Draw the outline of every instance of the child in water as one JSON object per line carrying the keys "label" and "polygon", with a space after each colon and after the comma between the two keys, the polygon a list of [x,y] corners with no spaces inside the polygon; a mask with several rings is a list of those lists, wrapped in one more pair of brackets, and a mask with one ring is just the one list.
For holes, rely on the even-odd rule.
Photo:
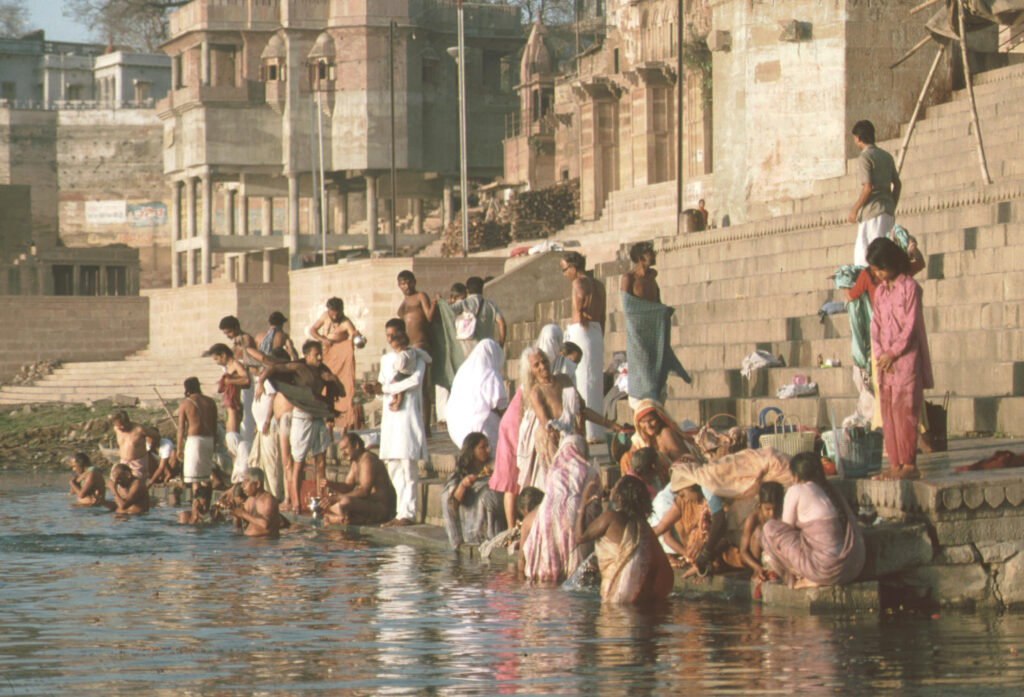
{"label": "child in water", "polygon": [[885,448],[890,462],[890,470],[876,475],[875,480],[916,479],[921,476],[916,464],[918,425],[924,390],[933,386],[933,376],[922,311],[922,288],[911,278],[910,258],[896,243],[886,238],[877,238],[868,247],[867,258],[871,272],[879,281],[874,297],[871,330],[872,351],[876,361]]}
{"label": "child in water", "polygon": [[758,493],[759,505],[748,517],[745,521],[741,539],[740,552],[743,564],[753,570],[753,579],[757,581],[767,580],[772,572],[764,568],[762,560],[762,549],[761,532],[764,525],[768,520],[780,520],[783,511],[784,489],[779,482],[761,482]]}

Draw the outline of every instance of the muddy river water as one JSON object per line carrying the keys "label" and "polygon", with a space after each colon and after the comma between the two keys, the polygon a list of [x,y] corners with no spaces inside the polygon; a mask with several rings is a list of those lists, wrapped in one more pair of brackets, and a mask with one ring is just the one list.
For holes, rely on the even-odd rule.
{"label": "muddy river water", "polygon": [[175,525],[173,509],[159,508],[141,519],[115,521],[109,513],[72,508],[63,488],[0,478],[0,695],[504,695],[734,695],[785,694],[1020,695],[1024,679],[1024,616],[1011,614],[865,615],[783,613],[673,597],[666,605],[643,609],[601,605],[596,594],[522,585],[510,573],[409,546],[388,546],[326,529],[303,527],[272,541],[247,540],[225,526],[196,529]]}

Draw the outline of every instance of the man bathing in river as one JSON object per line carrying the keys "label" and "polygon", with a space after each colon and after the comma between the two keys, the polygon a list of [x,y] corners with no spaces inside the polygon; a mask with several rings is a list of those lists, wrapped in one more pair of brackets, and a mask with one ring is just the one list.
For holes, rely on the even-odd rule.
{"label": "man bathing in river", "polygon": [[118,443],[120,462],[130,468],[132,475],[144,482],[149,478],[149,455],[147,445],[147,438],[159,441],[160,437],[159,432],[154,428],[135,424],[131,421],[126,412],[122,410],[114,413],[110,416]]}
{"label": "man bathing in river", "polygon": [[130,515],[146,514],[149,510],[150,502],[148,490],[143,479],[135,477],[127,464],[119,463],[111,469],[110,487],[114,500],[113,504],[106,505],[117,514]]}
{"label": "man bathing in river", "polygon": [[653,268],[656,261],[656,255],[651,242],[641,242],[633,245],[629,251],[630,258],[634,265],[621,279],[620,290],[639,298],[654,302],[660,303],[660,289],[656,280],[658,272]]}
{"label": "man bathing in river", "polygon": [[176,454],[182,464],[182,474],[185,485],[192,485],[193,497],[198,496],[201,488],[210,488],[214,449],[214,438],[217,426],[217,406],[214,400],[202,394],[198,377],[189,377],[184,382],[184,397],[179,406],[179,416]]}
{"label": "man bathing in river", "polygon": [[251,376],[243,363],[238,360],[230,347],[222,343],[215,343],[207,352],[224,371],[218,383],[218,392],[222,394],[222,403],[227,413],[225,441],[229,451],[234,457],[232,476],[233,483],[239,481],[247,463],[248,448],[241,433],[247,410],[251,412],[251,396],[247,407],[242,395],[243,390],[248,390],[252,384]]}
{"label": "man bathing in river", "polygon": [[88,455],[80,452],[73,455],[70,459],[70,464],[74,474],[69,483],[70,492],[76,496],[78,505],[87,506],[101,506],[106,504],[105,496],[106,492],[106,485],[102,473],[98,466],[91,465]]}
{"label": "man bathing in river", "polygon": [[[596,412],[602,411],[604,394],[603,375],[603,340],[606,318],[606,295],[604,285],[587,274],[585,268],[585,258],[577,252],[568,252],[562,255],[560,267],[565,278],[572,283],[572,319],[566,330],[564,338],[580,347],[582,351],[582,357],[576,368],[576,386],[587,407]],[[599,423],[591,422],[586,425],[587,441],[595,444],[603,439],[604,433]]]}
{"label": "man bathing in river", "polygon": [[246,496],[244,502],[234,502],[229,513],[241,522],[245,536],[277,537],[281,527],[287,527],[287,523],[281,517],[277,500],[263,488],[263,471],[258,469],[249,469],[245,473],[242,484],[242,490]]}
{"label": "man bathing in river", "polygon": [[375,454],[367,450],[362,439],[355,432],[342,435],[338,452],[340,457],[349,460],[351,465],[345,481],[340,483],[324,482],[320,494],[326,498],[320,503],[325,511],[324,519],[325,523],[352,524],[380,524],[391,520],[395,517],[396,494],[385,465]]}

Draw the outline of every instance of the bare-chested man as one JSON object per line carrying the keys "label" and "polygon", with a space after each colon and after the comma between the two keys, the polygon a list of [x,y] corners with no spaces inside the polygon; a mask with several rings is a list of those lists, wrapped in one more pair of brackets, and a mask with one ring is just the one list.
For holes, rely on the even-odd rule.
{"label": "bare-chested man", "polygon": [[[227,413],[225,442],[229,451],[234,457],[232,481],[239,481],[242,472],[247,467],[248,447],[243,445],[246,441],[242,434],[243,424],[246,414],[246,407],[241,393],[251,387],[252,381],[250,374],[241,361],[236,358],[231,348],[222,343],[215,343],[207,352],[224,371],[218,383],[218,392],[222,394],[222,403]],[[251,417],[251,396],[248,408]]]}
{"label": "bare-chested man", "polygon": [[246,536],[277,537],[281,528],[287,526],[287,522],[281,517],[277,500],[263,489],[263,471],[258,469],[248,469],[245,474],[242,484],[242,489],[245,495],[245,502],[234,502],[229,512],[236,520],[241,522]]}
{"label": "bare-chested man", "polygon": [[320,503],[325,509],[324,522],[343,524],[380,524],[394,519],[396,510],[396,494],[385,465],[375,454],[367,450],[362,439],[355,432],[343,435],[339,445],[339,456],[348,460],[352,464],[345,481],[337,484],[325,482],[321,493],[327,498]]}
{"label": "bare-chested man", "polygon": [[[548,438],[548,455],[553,455],[557,449],[562,436],[568,434],[582,434],[584,421],[596,423],[617,433],[622,430],[621,426],[605,418],[599,413],[582,404],[578,395],[565,395],[566,390],[576,391],[571,379],[568,375],[552,373],[549,360],[543,351],[536,350],[529,354],[529,365],[535,381],[529,395],[530,404],[539,421],[539,427],[546,430]],[[576,413],[564,413],[567,408],[578,407]]]}
{"label": "bare-chested man", "polygon": [[271,353],[276,349],[283,349],[292,360],[298,360],[298,353],[290,336],[284,329],[284,325],[289,320],[279,311],[274,311],[269,316],[268,321],[269,327],[254,338],[258,351],[267,358],[272,358]]}
{"label": "bare-chested man", "polygon": [[219,323],[220,330],[231,343],[231,349],[234,357],[243,367],[244,373],[250,378],[250,384],[238,384],[240,403],[240,427],[234,431],[227,427],[226,443],[229,450],[235,457],[233,477],[244,469],[255,432],[255,423],[252,414],[253,389],[251,381],[260,371],[267,358],[259,349],[254,337],[241,329],[238,317],[228,315],[222,318]]}
{"label": "bare-chested man", "polygon": [[[416,290],[416,278],[410,270],[403,270],[397,277],[398,286],[404,297],[397,310],[398,317],[404,321],[406,331],[411,347],[425,350],[429,353],[431,349],[430,336],[430,325],[433,320],[437,304],[425,293]],[[434,398],[434,388],[429,366],[422,386],[423,404],[423,421],[425,433],[428,438],[432,434],[429,425]]]}
{"label": "bare-chested man", "polygon": [[147,445],[147,438],[159,441],[160,437],[159,432],[154,428],[133,423],[126,412],[122,410],[114,413],[110,416],[118,443],[120,462],[130,468],[132,475],[144,483],[149,475],[149,466],[150,460]]}
{"label": "bare-chested man", "polygon": [[[298,480],[307,457],[311,457],[316,470],[317,483],[314,490],[319,490],[319,481],[325,480],[326,454],[330,438],[324,417],[315,416],[301,405],[293,402],[289,443],[294,466],[294,489],[298,490]],[[262,396],[266,379],[278,376],[290,378],[294,385],[306,387],[309,391],[309,406],[319,403],[328,408],[324,395],[326,385],[333,384],[340,390],[341,385],[336,376],[322,364],[322,347],[319,342],[310,340],[302,345],[303,361],[268,365],[257,379],[256,396]]]}
{"label": "bare-chested man", "polygon": [[657,272],[653,267],[656,261],[656,255],[651,242],[641,242],[633,245],[628,252],[634,265],[621,279],[620,290],[642,299],[660,303],[660,289],[656,280]]}
{"label": "bare-chested man", "polygon": [[77,497],[77,505],[86,506],[102,506],[106,504],[106,484],[100,468],[91,464],[89,457],[85,453],[77,452],[70,459],[70,464],[73,472],[73,476],[69,483],[70,492]]}
{"label": "bare-chested man", "polygon": [[217,406],[214,400],[202,394],[198,377],[189,377],[184,382],[184,397],[179,406],[179,415],[176,454],[182,464],[182,473],[184,484],[192,486],[193,497],[198,496],[200,489],[211,487],[211,474],[213,465],[214,445],[217,423]]}
{"label": "bare-chested man", "polygon": [[[577,252],[566,252],[559,263],[563,274],[572,284],[572,320],[566,330],[564,338],[580,347],[583,354],[576,370],[576,384],[585,403],[595,413],[601,411],[604,397],[603,382],[603,340],[606,316],[606,297],[604,285],[587,274],[585,270],[585,258]],[[586,425],[587,440],[592,443],[602,441],[604,436],[602,428],[593,421]]]}
{"label": "bare-chested man", "polygon": [[119,463],[112,468],[109,486],[114,500],[113,510],[116,514],[127,515],[137,515],[144,514],[149,511],[150,503],[149,493],[144,480],[134,476],[129,466],[123,463]]}

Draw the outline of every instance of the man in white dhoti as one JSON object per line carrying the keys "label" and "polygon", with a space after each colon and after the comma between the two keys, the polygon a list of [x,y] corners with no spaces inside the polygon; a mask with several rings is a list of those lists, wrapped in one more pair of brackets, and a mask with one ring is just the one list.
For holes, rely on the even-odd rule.
{"label": "man in white dhoti", "polygon": [[214,438],[217,427],[217,406],[214,400],[202,394],[198,377],[189,377],[184,382],[185,399],[180,403],[178,411],[179,416],[177,434],[176,455],[182,463],[182,472],[184,484],[192,486],[194,497],[202,487],[210,487],[214,448]]}
{"label": "man in white dhoti", "polygon": [[389,401],[392,395],[402,393],[403,397],[398,410],[391,410],[386,404],[381,412],[381,439],[379,453],[385,464],[396,493],[396,517],[384,526],[404,526],[416,523],[418,512],[418,461],[428,457],[422,414],[423,404],[421,387],[431,356],[421,349],[414,349],[417,358],[415,368],[407,378],[395,381],[395,352],[387,352],[381,358],[377,384],[371,383],[366,386],[368,390],[376,391]]}
{"label": "man in white dhoti", "polygon": [[[576,386],[587,407],[595,412],[601,412],[603,403],[603,338],[606,315],[606,297],[604,285],[585,272],[585,258],[577,252],[566,252],[559,263],[563,274],[572,284],[572,321],[566,329],[565,339],[578,345],[584,353],[576,369]],[[586,426],[587,441],[593,443],[604,440],[604,428],[589,420]]]}
{"label": "man in white dhoti", "polygon": [[901,183],[892,155],[875,146],[875,130],[871,121],[861,120],[856,123],[852,130],[854,142],[861,151],[857,164],[858,181],[861,185],[860,193],[848,217],[849,221],[859,223],[854,252],[854,265],[868,267],[866,255],[868,245],[876,238],[887,236],[894,226],[894,213],[901,194]]}

